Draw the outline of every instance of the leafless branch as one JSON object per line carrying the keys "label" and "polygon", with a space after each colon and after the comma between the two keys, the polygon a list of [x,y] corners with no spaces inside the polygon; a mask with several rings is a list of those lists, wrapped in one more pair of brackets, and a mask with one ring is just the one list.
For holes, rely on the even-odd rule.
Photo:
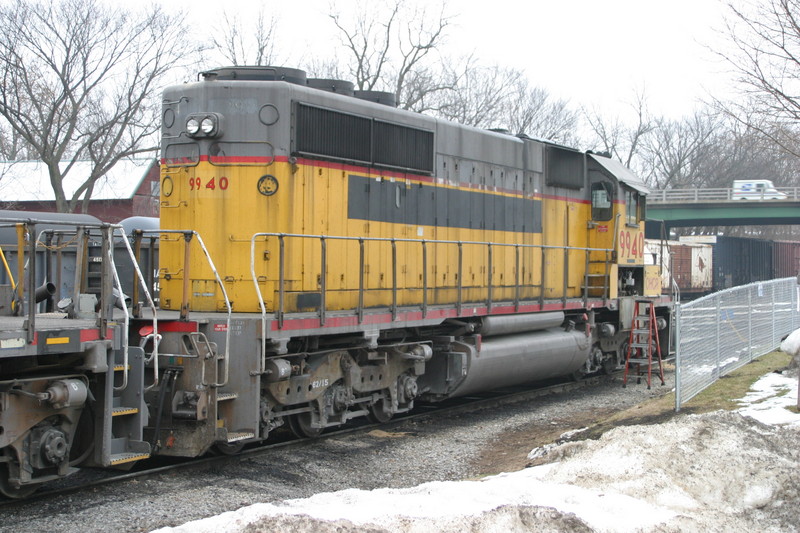
{"label": "leafless branch", "polygon": [[329,16],[337,29],[349,59],[346,63],[347,79],[353,79],[358,90],[386,90],[394,93],[401,108],[419,110],[426,107],[425,99],[430,94],[445,89],[446,80],[439,69],[434,67],[437,58],[435,53],[444,41],[450,18],[446,15],[446,3],[410,10],[402,0],[391,0],[380,5],[372,4],[358,4],[355,18],[347,19],[333,6]]}
{"label": "leafless branch", "polygon": [[800,26],[798,22],[800,15],[800,0],[754,0],[749,2],[728,3],[730,16],[723,31],[732,45],[732,51],[718,51],[719,56],[730,65],[743,96],[733,102],[716,101],[717,107],[733,119],[741,122],[751,117],[759,117],[752,123],[742,125],[757,129],[760,133],[794,154],[800,157],[800,144],[797,140],[797,124],[800,119]]}
{"label": "leafless branch", "polygon": [[[181,15],[166,14],[156,6],[143,13],[109,6],[98,0],[63,0],[53,3],[34,0],[15,0],[0,6],[0,22],[4,28],[0,41],[0,114],[14,132],[30,146],[30,151],[47,166],[59,211],[71,211],[88,199],[96,181],[121,159],[155,149],[152,135],[158,130],[159,116],[158,108],[159,80],[168,72],[191,61],[194,50],[185,42],[187,32]],[[81,176],[81,185],[68,197],[63,182],[79,159],[91,159],[94,168],[89,176]]]}
{"label": "leafless branch", "polygon": [[263,7],[252,17],[239,10],[233,15],[226,11],[222,14],[222,20],[213,34],[212,41],[212,48],[218,52],[222,58],[233,66],[248,65],[274,65],[277,58],[275,39],[277,21],[274,15],[267,19]]}

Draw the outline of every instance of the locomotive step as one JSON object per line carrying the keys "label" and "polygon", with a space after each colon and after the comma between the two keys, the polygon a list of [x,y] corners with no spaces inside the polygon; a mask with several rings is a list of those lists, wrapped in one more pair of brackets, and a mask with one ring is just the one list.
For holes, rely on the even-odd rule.
{"label": "locomotive step", "polygon": [[650,330],[648,329],[634,329],[633,332],[634,335],[646,335],[650,333]]}
{"label": "locomotive step", "polygon": [[141,460],[147,459],[150,457],[150,453],[121,453],[119,454],[114,454],[110,456],[110,465],[118,465]]}
{"label": "locomotive step", "polygon": [[114,407],[112,410],[112,415],[113,417],[129,415],[135,414],[139,412],[139,408],[135,407]]}
{"label": "locomotive step", "polygon": [[255,437],[255,434],[251,432],[229,432],[227,435],[227,442],[230,443],[250,439]]}
{"label": "locomotive step", "polygon": [[223,393],[218,393],[217,398],[217,402],[231,400],[238,398],[238,393],[232,392],[225,392]]}

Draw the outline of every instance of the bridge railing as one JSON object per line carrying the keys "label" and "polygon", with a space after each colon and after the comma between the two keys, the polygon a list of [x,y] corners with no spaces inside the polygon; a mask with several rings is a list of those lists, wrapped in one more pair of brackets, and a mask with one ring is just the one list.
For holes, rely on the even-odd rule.
{"label": "bridge railing", "polygon": [[[740,198],[734,198],[734,189],[730,188],[700,188],[696,189],[685,189],[651,190],[648,196],[648,203],[708,202],[731,200],[737,200]],[[774,199],[775,191],[765,191],[760,193],[762,197],[758,199],[756,192],[748,192],[747,200],[760,200],[779,201],[784,200],[795,201],[800,200],[800,187],[776,187],[777,191],[786,195],[784,199]]]}

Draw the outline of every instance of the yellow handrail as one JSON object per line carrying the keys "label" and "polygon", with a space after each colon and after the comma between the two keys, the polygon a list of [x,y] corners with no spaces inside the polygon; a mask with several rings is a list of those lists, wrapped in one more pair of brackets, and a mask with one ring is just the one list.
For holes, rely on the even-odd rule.
{"label": "yellow handrail", "polygon": [[0,246],[0,257],[4,266],[6,272],[11,282],[12,290],[15,290],[16,284],[13,276],[5,256],[2,249],[2,246]]}

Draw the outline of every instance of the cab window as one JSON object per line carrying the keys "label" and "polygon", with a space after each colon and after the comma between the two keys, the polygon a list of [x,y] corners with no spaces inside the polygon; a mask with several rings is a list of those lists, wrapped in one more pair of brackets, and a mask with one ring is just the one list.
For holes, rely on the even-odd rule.
{"label": "cab window", "polygon": [[613,215],[613,211],[612,207],[613,201],[613,191],[611,183],[607,182],[596,182],[591,184],[592,219],[596,221],[603,221],[610,220]]}
{"label": "cab window", "polygon": [[633,225],[637,225],[644,217],[644,197],[637,192],[632,190],[626,190],[625,193],[626,215],[626,224]]}

